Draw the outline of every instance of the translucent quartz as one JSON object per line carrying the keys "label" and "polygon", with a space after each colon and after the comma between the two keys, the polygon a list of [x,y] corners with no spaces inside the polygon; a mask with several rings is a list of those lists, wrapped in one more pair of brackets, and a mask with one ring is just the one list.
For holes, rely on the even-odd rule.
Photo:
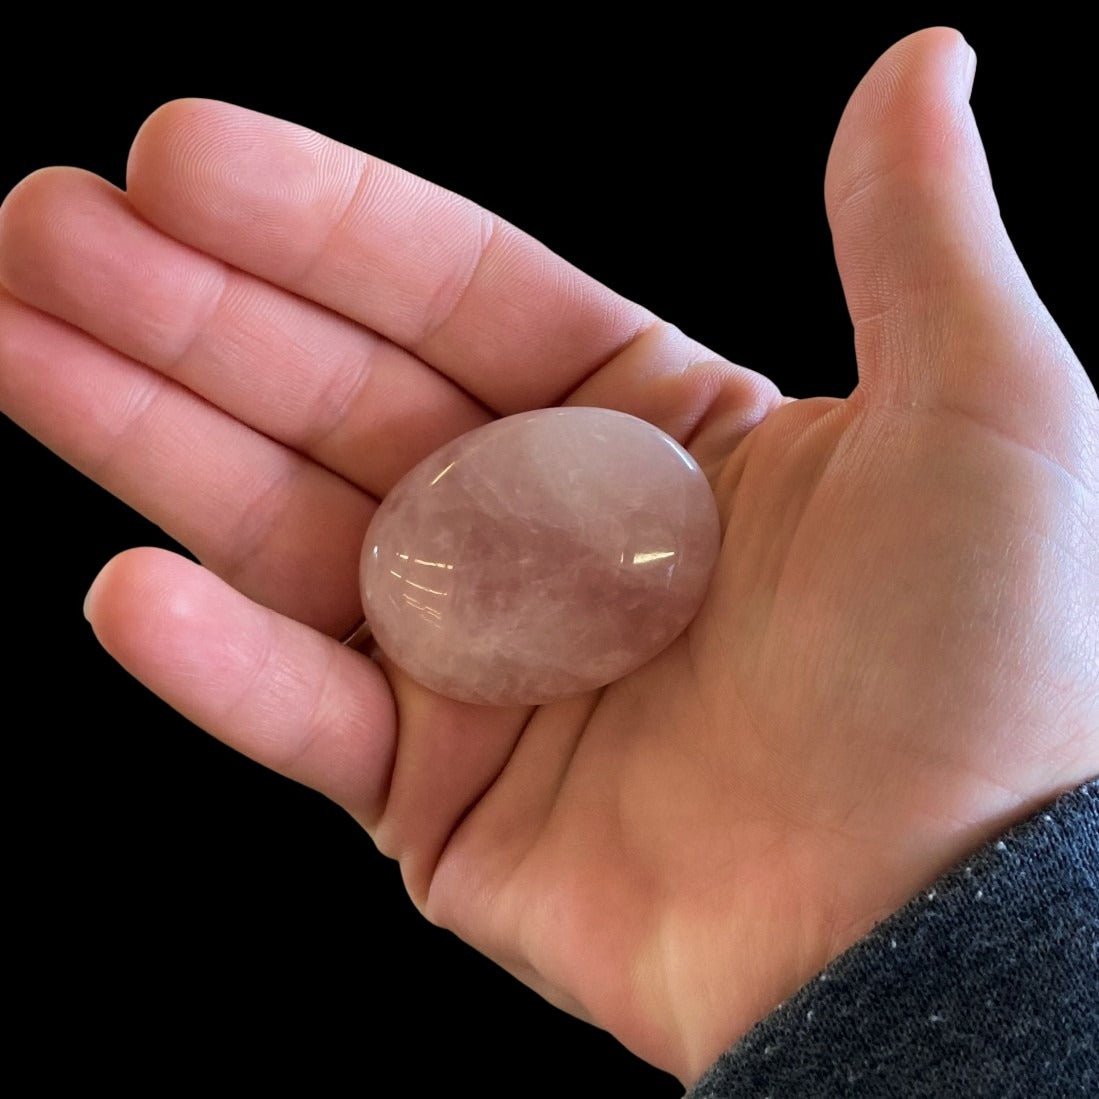
{"label": "translucent quartz", "polygon": [[674,440],[647,422],[619,412],[592,408],[553,408],[510,416],[474,430],[446,445],[408,472],[386,497],[371,522],[363,547],[361,585],[367,622],[383,652],[417,681],[451,698],[489,704],[544,703],[604,685],[640,667],[677,637],[697,612],[717,556],[721,534],[714,498],[700,467]]}

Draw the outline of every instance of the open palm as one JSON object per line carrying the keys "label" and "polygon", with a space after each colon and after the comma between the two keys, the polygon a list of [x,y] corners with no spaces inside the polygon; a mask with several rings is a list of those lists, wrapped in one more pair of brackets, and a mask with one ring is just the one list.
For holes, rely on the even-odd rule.
{"label": "open palm", "polygon": [[[642,1056],[688,1080],[766,1011],[967,850],[1041,801],[1099,771],[1099,411],[1085,374],[1030,287],[1000,223],[969,104],[970,51],[957,32],[939,28],[906,38],[879,61],[851,100],[833,147],[826,187],[837,257],[856,331],[861,382],[850,398],[786,401],[764,377],[725,362],[468,201],[312,132],[223,103],[186,99],[157,110],[135,140],[126,193],[73,168],[37,172],[8,196],[0,218],[0,408],[189,547],[205,567],[156,549],[133,550],[111,561],[90,592],[87,611],[102,644],[143,682],[214,735],[343,804],[400,863],[415,903],[557,1003],[607,1028]],[[445,441],[496,416],[560,402],[611,407],[651,420],[688,446],[711,477],[727,531],[709,598],[687,633],[643,669],[599,692],[534,710],[459,705],[337,643],[360,618],[356,559],[373,508],[402,473]]]}

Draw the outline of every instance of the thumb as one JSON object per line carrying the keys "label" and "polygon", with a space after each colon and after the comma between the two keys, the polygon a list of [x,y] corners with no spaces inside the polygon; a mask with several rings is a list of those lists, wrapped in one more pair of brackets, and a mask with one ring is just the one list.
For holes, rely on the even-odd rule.
{"label": "thumb", "polygon": [[1073,468],[1079,464],[1082,412],[1096,400],[1085,373],[1032,287],[1001,221],[981,140],[969,102],[977,57],[958,31],[937,26],[910,35],[887,50],[858,85],[843,114],[828,161],[824,191],[837,262],[855,332],[862,398],[893,405],[947,407]]}

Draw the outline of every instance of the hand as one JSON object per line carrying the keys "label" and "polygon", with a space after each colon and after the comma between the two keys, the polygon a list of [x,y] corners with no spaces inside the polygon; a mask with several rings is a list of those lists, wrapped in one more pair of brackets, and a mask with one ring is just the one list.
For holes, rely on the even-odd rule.
{"label": "hand", "polygon": [[[181,100],[156,111],[135,140],[126,194],[71,168],[35,173],[6,200],[0,222],[0,409],[193,549],[206,568],[157,550],[131,550],[108,564],[88,595],[87,614],[106,649],[163,698],[231,745],[336,799],[397,859],[416,904],[560,1005],[607,1028],[640,1055],[690,1081],[757,1019],[949,865],[1016,818],[1099,771],[1099,408],[1085,374],[1032,290],[1000,223],[968,99],[970,51],[957,33],[939,28],[908,37],[880,60],[852,98],[836,138],[826,177],[828,210],[857,342],[861,381],[850,398],[784,401],[766,379],[722,360],[462,199],[296,127],[220,103]],[[490,710],[446,701],[335,642],[359,619],[356,556],[373,507],[405,469],[446,440],[496,415],[560,402],[611,406],[651,420],[688,444],[710,475],[728,531],[709,599],[686,635],[639,672],[593,695],[534,710]]]}

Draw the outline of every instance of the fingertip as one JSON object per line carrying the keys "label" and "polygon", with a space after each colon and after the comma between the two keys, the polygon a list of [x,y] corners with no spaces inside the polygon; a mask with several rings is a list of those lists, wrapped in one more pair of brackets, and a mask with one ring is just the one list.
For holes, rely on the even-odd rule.
{"label": "fingertip", "polygon": [[181,169],[197,156],[200,162],[223,149],[243,155],[275,132],[283,132],[304,138],[307,143],[318,136],[291,122],[222,100],[199,97],[183,97],[166,102],[154,110],[139,127],[130,146],[127,162],[127,184],[129,189],[155,186],[160,173],[167,169]]}
{"label": "fingertip", "polygon": [[909,43],[905,65],[909,78],[922,72],[926,75],[920,87],[924,97],[932,103],[952,104],[956,108],[968,102],[975,66],[976,54],[960,30],[949,26],[938,26],[917,32],[901,41]]}
{"label": "fingertip", "polygon": [[127,576],[131,574],[136,556],[138,566],[143,549],[135,548],[124,551],[107,561],[100,569],[86,592],[82,608],[84,617],[92,626],[94,631],[98,634],[97,623],[104,621],[104,611],[111,605],[120,589],[120,582],[125,588]]}
{"label": "fingertip", "polygon": [[969,55],[974,53],[962,30],[950,25],[942,24],[920,29],[900,39],[885,51],[879,60],[893,57],[925,62],[932,56],[939,56],[955,66],[962,73],[969,63]]}
{"label": "fingertip", "polygon": [[972,86],[976,65],[976,53],[973,47],[960,31],[954,30],[952,39],[949,46],[949,58],[957,76],[962,99],[967,102]]}
{"label": "fingertip", "polygon": [[85,595],[82,607],[83,616],[92,626],[94,631],[98,607],[103,588],[106,582],[105,577],[110,569],[112,562],[108,561],[99,571],[93,580]]}
{"label": "fingertip", "polygon": [[19,181],[8,193],[0,206],[0,223],[15,219],[20,221],[41,214],[44,208],[49,206],[58,194],[66,194],[75,187],[92,185],[99,188],[109,186],[102,178],[83,168],[55,164],[35,170]]}
{"label": "fingertip", "polygon": [[163,103],[149,114],[139,127],[131,143],[127,161],[126,177],[128,185],[137,171],[144,166],[144,162],[161,147],[165,139],[194,116],[214,108],[230,106],[220,101],[198,97],[180,97]]}
{"label": "fingertip", "polygon": [[92,172],[72,167],[48,167],[32,173],[16,186],[0,208],[0,282],[19,300],[46,313],[71,321],[70,310],[82,296],[74,294],[75,277],[83,276],[87,285],[106,293],[111,280],[101,269],[104,263],[104,250],[98,246],[103,239],[114,240],[112,219],[125,202],[117,188]]}
{"label": "fingertip", "polygon": [[165,136],[175,128],[177,120],[192,113],[194,103],[202,101],[187,97],[169,101],[156,108],[140,125],[132,141],[128,152],[125,173],[127,193],[133,200],[140,200],[144,179],[155,177],[160,158],[159,151],[163,144]]}
{"label": "fingertip", "polygon": [[8,221],[12,216],[13,210],[23,209],[29,197],[35,194],[43,180],[49,180],[56,172],[67,170],[54,166],[48,166],[33,171],[18,181],[5,196],[0,206],[0,223]]}
{"label": "fingertip", "polygon": [[126,172],[127,193],[140,210],[149,204],[155,210],[160,190],[165,183],[192,166],[196,155],[201,156],[202,134],[217,131],[226,117],[235,113],[248,114],[252,113],[222,101],[199,97],[183,97],[166,102],[154,110],[140,126],[131,144],[127,159]]}
{"label": "fingertip", "polygon": [[71,192],[74,184],[79,187],[90,178],[102,185],[103,181],[83,169],[64,166],[50,166],[36,170],[19,181],[8,193],[0,204],[0,282],[10,288],[20,269],[34,257],[37,241],[44,232],[50,231],[63,204],[57,201],[58,196]]}
{"label": "fingertip", "polygon": [[[194,609],[182,573],[200,569],[197,565],[169,551],[152,547],[136,547],[124,551],[109,560],[95,577],[85,596],[82,612],[104,645],[113,650],[120,637],[133,637],[135,628],[147,624],[164,623],[166,619],[176,620],[192,618]],[[126,628],[117,628],[121,622]]]}
{"label": "fingertip", "polygon": [[830,217],[834,217],[852,194],[859,192],[868,174],[881,164],[926,163],[934,176],[954,154],[955,143],[966,138],[968,102],[975,70],[976,54],[960,31],[947,25],[921,29],[899,40],[878,57],[853,92],[844,111],[831,148],[825,174],[825,197]]}
{"label": "fingertip", "polygon": [[[146,220],[170,235],[251,271],[255,254],[274,253],[287,267],[272,273],[273,282],[292,278],[301,265],[300,253],[315,254],[358,183],[362,156],[299,125],[222,101],[194,98],[171,101],[154,111],[138,131],[130,150],[127,168],[127,194],[131,203]],[[332,181],[318,195],[318,180]]]}

